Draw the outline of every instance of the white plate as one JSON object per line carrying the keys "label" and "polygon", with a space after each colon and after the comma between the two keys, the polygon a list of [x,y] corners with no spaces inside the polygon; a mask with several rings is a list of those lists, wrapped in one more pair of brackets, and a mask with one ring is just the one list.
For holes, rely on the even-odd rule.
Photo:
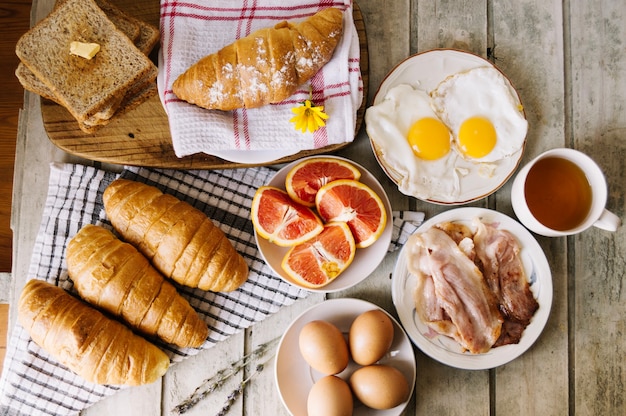
{"label": "white plate", "polygon": [[416,285],[416,277],[407,270],[405,248],[401,249],[392,277],[392,298],[402,324],[407,333],[417,347],[430,357],[450,366],[465,369],[491,369],[510,362],[528,350],[541,334],[550,314],[553,292],[551,273],[545,254],[533,236],[519,223],[507,216],[496,211],[480,208],[456,208],[438,215],[423,223],[415,233],[421,232],[438,223],[447,221],[458,222],[470,226],[473,218],[479,217],[485,221],[499,223],[499,228],[509,230],[518,240],[522,246],[521,255],[523,264],[531,285],[531,290],[539,304],[539,308],[526,328],[519,343],[494,348],[483,354],[473,354],[462,351],[459,343],[448,337],[434,334],[418,317],[415,310],[413,295]]}
{"label": "white plate", "polygon": [[303,158],[290,163],[277,172],[267,185],[285,190],[285,181],[288,171],[298,163],[306,159],[323,157],[344,160],[350,163],[360,170],[361,174],[360,182],[367,185],[378,194],[385,206],[387,217],[387,224],[382,234],[376,242],[369,247],[357,249],[354,259],[347,269],[340,274],[337,278],[327,285],[318,289],[307,288],[300,285],[288,276],[283,270],[281,264],[283,259],[289,248],[276,245],[261,237],[255,232],[255,239],[261,255],[268,265],[276,274],[289,283],[310,291],[328,293],[346,289],[355,285],[369,276],[376,268],[386,255],[391,239],[393,228],[391,205],[383,188],[373,175],[360,165],[350,160],[336,156],[325,155]]}
{"label": "white plate", "polygon": [[234,163],[253,164],[262,164],[272,162],[285,157],[290,156],[300,151],[299,149],[285,150],[274,149],[276,150],[226,150],[220,151],[216,150],[211,153],[212,155]]}
{"label": "white plate", "polygon": [[[388,354],[378,362],[393,366],[402,372],[409,384],[409,401],[415,384],[416,372],[416,364],[412,345],[403,329],[395,319],[385,311],[374,304],[363,300],[346,298],[325,301],[308,309],[292,322],[281,339],[277,350],[275,368],[275,380],[281,400],[286,408],[292,416],[307,416],[306,404],[308,393],[315,382],[323,375],[310,367],[303,358],[299,350],[298,339],[300,331],[304,325],[313,320],[323,320],[334,323],[346,336],[353,320],[362,313],[374,309],[380,309],[390,317],[394,325],[394,339]],[[393,416],[400,415],[406,406],[408,401],[389,410],[373,410],[355,401],[354,416]],[[346,380],[359,366],[352,362],[347,369],[337,375]]]}
{"label": "white plate", "polygon": [[[439,49],[416,54],[406,59],[396,66],[384,79],[375,95],[373,103],[375,105],[381,102],[390,89],[401,84],[408,84],[425,91],[429,92],[448,76],[474,68],[487,66],[495,68],[492,63],[479,56],[462,51],[447,49]],[[522,148],[510,157],[502,160],[499,164],[493,176],[488,179],[478,173],[478,169],[470,165],[471,170],[469,174],[460,178],[461,194],[451,200],[444,195],[434,196],[424,200],[428,202],[445,205],[456,205],[468,203],[485,197],[494,192],[507,182],[519,164],[522,157],[525,145],[525,140]],[[401,180],[392,168],[386,165],[384,159],[380,156],[375,144],[370,137],[370,142],[374,154],[381,167],[392,181],[397,184]],[[519,100],[519,96],[505,76],[512,94]],[[418,195],[410,195],[418,198]]]}

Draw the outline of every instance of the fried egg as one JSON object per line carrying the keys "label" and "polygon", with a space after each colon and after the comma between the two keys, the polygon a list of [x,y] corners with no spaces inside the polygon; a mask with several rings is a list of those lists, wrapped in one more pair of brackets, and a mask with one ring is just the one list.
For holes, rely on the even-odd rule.
{"label": "fried egg", "polygon": [[520,104],[509,88],[507,81],[500,71],[492,67],[477,67],[464,72],[453,74],[442,81],[430,94],[432,98],[431,104],[435,112],[451,131],[454,138],[454,143],[460,155],[469,160],[477,162],[496,162],[517,152],[522,148],[526,135],[528,126]]}
{"label": "fried egg", "polygon": [[368,108],[365,115],[366,128],[378,157],[382,158],[389,175],[397,180],[399,190],[405,194],[428,200],[432,195],[457,195],[459,191],[459,172],[456,167],[459,158],[457,152],[451,147],[452,137],[449,130],[442,122],[431,107],[429,93],[406,84],[399,84],[389,90],[381,102]]}

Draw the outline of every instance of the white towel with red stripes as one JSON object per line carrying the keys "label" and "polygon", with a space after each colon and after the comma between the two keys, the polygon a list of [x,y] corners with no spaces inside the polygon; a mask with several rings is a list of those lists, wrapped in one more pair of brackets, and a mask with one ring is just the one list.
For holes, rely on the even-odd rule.
{"label": "white towel with red stripes", "polygon": [[[168,116],[174,149],[178,158],[201,152],[222,157],[229,152],[262,152],[284,156],[303,150],[310,150],[353,141],[355,135],[356,115],[363,98],[363,86],[360,69],[360,49],[358,35],[352,15],[353,7],[352,0],[294,0],[287,2],[280,0],[222,0],[218,2],[161,0],[161,43],[158,80],[159,94]],[[178,99],[172,91],[171,86],[177,77],[201,58],[215,52],[239,38],[246,36],[260,28],[273,26],[283,20],[298,22],[327,7],[336,7],[344,10],[344,32],[332,58],[310,81],[300,87],[293,96],[283,102],[252,109],[240,109],[228,112],[202,109]],[[296,131],[293,123],[289,121],[293,116],[291,109],[310,97],[311,92],[314,105],[323,105],[329,117],[326,126],[313,133]]]}

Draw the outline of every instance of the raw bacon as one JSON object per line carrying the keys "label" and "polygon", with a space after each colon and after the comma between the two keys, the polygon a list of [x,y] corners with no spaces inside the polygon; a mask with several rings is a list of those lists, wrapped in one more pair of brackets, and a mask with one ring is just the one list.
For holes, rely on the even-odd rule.
{"label": "raw bacon", "polygon": [[503,319],[499,312],[494,298],[484,280],[481,272],[476,266],[459,248],[453,239],[441,229],[431,228],[425,232],[413,235],[407,244],[411,244],[409,270],[413,273],[420,273],[431,277],[433,282],[434,290],[441,307],[449,317],[458,332],[458,340],[464,348],[473,353],[482,353],[488,351],[500,336]]}
{"label": "raw bacon", "polygon": [[490,224],[486,224],[477,219],[473,221],[477,230],[474,236],[475,250],[478,259],[482,265],[484,276],[490,288],[497,298],[505,318],[524,325],[528,325],[539,306],[530,289],[525,271],[520,256],[520,247],[515,238],[510,232],[497,228]]}
{"label": "raw bacon", "polygon": [[407,268],[418,279],[414,297],[418,317],[436,333],[455,339],[464,348],[473,353],[483,353],[496,346],[518,343],[524,330],[539,306],[530,289],[521,258],[519,244],[511,233],[492,224],[486,224],[476,218],[473,222],[474,232],[468,227],[455,223],[442,223],[410,237],[407,243]]}

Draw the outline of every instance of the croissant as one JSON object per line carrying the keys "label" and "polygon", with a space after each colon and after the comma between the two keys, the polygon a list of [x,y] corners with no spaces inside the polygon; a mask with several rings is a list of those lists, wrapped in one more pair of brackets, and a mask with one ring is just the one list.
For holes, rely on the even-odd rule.
{"label": "croissant", "polygon": [[164,352],[143,338],[135,334],[123,324],[107,317],[97,310],[71,295],[61,288],[40,280],[33,279],[27,282],[18,300],[18,321],[28,331],[34,342],[68,368],[88,381],[99,384],[126,385],[140,385],[154,382],[165,373],[169,365],[169,358]]}
{"label": "croissant", "polygon": [[234,248],[223,232],[202,212],[189,204],[146,184],[126,179],[117,179],[108,186],[104,193],[103,198],[106,213],[113,226],[126,242],[132,244],[151,261],[154,267],[164,275],[183,285],[216,292],[235,290],[244,283],[248,276],[248,267],[244,259]]}
{"label": "croissant", "polygon": [[331,58],[341,36],[343,25],[343,13],[338,8],[326,8],[300,23],[295,24],[284,21],[271,28],[260,29],[245,37],[239,39],[215,53],[202,58],[177,78],[173,84],[173,91],[178,98],[207,109],[230,110],[244,107],[249,108],[259,107],[270,103],[277,103],[293,95],[297,88],[315,75]]}
{"label": "croissant", "polygon": [[79,231],[68,243],[66,254],[68,272],[80,297],[103,310],[122,319],[133,328],[147,335],[156,335],[166,342],[182,347],[199,347],[208,335],[208,328],[206,324],[184,298],[178,294],[174,286],[165,280],[161,274],[150,265],[149,261],[130,244],[120,241],[109,230],[89,223]]}

